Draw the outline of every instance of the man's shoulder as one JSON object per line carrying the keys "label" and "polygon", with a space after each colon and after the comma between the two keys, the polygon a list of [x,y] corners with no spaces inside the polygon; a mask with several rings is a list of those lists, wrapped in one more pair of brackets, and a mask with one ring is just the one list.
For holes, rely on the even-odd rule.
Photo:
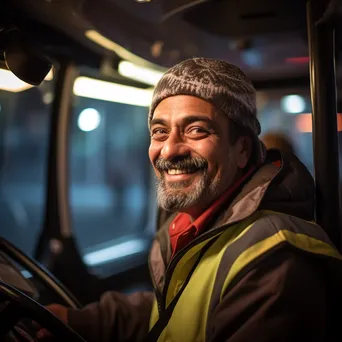
{"label": "man's shoulder", "polygon": [[315,255],[330,257],[340,260],[342,260],[342,256],[341,255],[332,243],[328,235],[319,225],[312,221],[307,221],[300,218],[283,213],[268,211],[263,211],[258,217],[250,228],[246,233],[253,237],[254,244],[259,244],[259,246],[254,249],[267,249],[271,250],[281,247],[290,247],[290,248]]}
{"label": "man's shoulder", "polygon": [[[246,222],[242,221],[236,227],[235,238],[228,244],[223,256],[223,264],[226,259],[233,260],[239,264],[243,269],[242,265],[253,264],[270,257],[275,254],[280,250],[292,250],[296,253],[307,254],[311,257],[323,257],[332,258],[341,261],[342,256],[331,242],[325,231],[318,225],[314,222],[304,220],[297,217],[282,213],[267,211],[258,212]],[[231,234],[228,229],[226,236],[231,237]]]}
{"label": "man's shoulder", "polygon": [[296,216],[285,213],[266,210],[261,210],[257,216],[257,218],[254,223],[254,227],[259,231],[264,230],[271,230],[274,234],[279,233],[287,231],[294,234],[302,234],[325,241],[330,243],[329,237],[323,229],[323,228],[313,221],[308,221],[303,219]]}

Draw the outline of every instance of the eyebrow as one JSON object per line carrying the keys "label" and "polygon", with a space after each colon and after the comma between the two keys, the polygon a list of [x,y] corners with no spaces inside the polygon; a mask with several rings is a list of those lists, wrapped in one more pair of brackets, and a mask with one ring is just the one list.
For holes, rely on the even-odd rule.
{"label": "eyebrow", "polygon": [[[181,120],[181,123],[184,125],[188,125],[194,122],[205,122],[211,125],[213,125],[213,120],[203,115],[189,115],[191,116],[187,116]],[[167,125],[167,121],[163,119],[161,119],[155,118],[157,119],[152,119],[150,125],[151,127],[158,124],[166,126]]]}

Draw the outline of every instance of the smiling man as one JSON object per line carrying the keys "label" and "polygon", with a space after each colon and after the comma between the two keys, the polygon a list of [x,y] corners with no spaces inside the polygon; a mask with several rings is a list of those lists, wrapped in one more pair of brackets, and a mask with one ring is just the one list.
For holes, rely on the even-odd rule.
{"label": "smiling man", "polygon": [[339,305],[337,296],[341,288],[341,257],[323,230],[314,223],[314,184],[311,175],[295,156],[286,161],[278,151],[267,152],[258,138],[260,127],[256,114],[255,89],[240,69],[226,62],[202,58],[193,58],[171,68],[160,81],[155,90],[149,116],[149,124],[151,140],[149,155],[156,175],[158,205],[168,216],[160,226],[151,250],[149,264],[155,293],[138,293],[127,295],[111,292],[104,294],[99,303],[90,304],[82,310],[73,310],[54,305],[49,309],[90,341],[225,341],[234,342],[257,341],[332,341],[335,333],[333,305]]}
{"label": "smiling man", "polygon": [[[157,177],[157,196],[160,207],[168,211],[186,211],[193,219],[198,217],[211,202],[230,186],[236,176],[241,175],[238,169],[244,169],[251,153],[251,144],[247,137],[242,138],[232,149],[229,139],[229,123],[225,115],[220,114],[212,104],[194,96],[184,95],[179,95],[166,98],[157,106],[150,124],[151,138],[151,143],[149,152],[152,165],[154,166]],[[240,154],[238,157],[233,153],[239,149]]]}

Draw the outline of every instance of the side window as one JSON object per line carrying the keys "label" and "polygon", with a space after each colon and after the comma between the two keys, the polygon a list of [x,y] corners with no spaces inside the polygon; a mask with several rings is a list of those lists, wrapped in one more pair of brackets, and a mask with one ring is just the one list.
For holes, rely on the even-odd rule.
{"label": "side window", "polygon": [[295,153],[312,174],[314,169],[313,162],[312,131],[312,121],[310,95],[308,89],[279,89],[281,90],[263,91],[257,91],[257,99],[258,115],[262,129],[261,138],[270,133],[280,133],[286,137],[291,144]]}
{"label": "side window", "polygon": [[53,94],[52,92],[53,86],[51,79],[52,74],[38,87],[32,87],[16,78],[12,73],[6,70],[0,69],[0,207],[0,235],[14,244],[28,254],[32,255],[42,226],[45,206],[48,150],[51,106]]}
{"label": "side window", "polygon": [[133,88],[122,87],[116,84],[83,77],[79,77],[75,82],[74,89],[75,96],[71,119],[70,160],[70,196],[73,230],[84,261],[98,276],[103,273],[105,267],[110,274],[120,271],[122,267],[129,267],[129,262],[142,261],[141,253],[146,253],[149,246],[148,226],[150,221],[149,210],[151,203],[150,191],[152,186],[148,155],[149,137],[147,123],[148,106],[150,102],[151,92],[143,90],[135,93]]}

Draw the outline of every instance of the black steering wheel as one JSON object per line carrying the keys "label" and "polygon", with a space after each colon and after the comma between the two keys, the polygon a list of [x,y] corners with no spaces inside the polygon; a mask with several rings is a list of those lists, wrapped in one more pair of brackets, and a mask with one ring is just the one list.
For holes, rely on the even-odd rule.
{"label": "black steering wheel", "polygon": [[77,300],[63,284],[51,273],[45,268],[37,262],[24,253],[4,238],[0,237],[0,251],[22,266],[27,270],[33,275],[48,288],[58,296],[68,306],[72,308],[82,308],[82,306]]}
{"label": "black steering wheel", "polygon": [[[4,303],[0,308],[0,337],[6,333],[22,318],[30,318],[40,324],[55,336],[63,341],[86,342],[83,338],[66,325],[43,306],[22,292],[7,283],[0,281],[0,304]],[[48,288],[58,295],[66,305],[72,308],[81,308],[82,306],[70,292],[46,269],[6,240],[0,237],[0,251],[21,265],[33,275]]]}
{"label": "black steering wheel", "polygon": [[0,320],[1,324],[0,329],[0,336],[2,336],[9,332],[16,324],[20,320],[23,318],[30,318],[38,323],[51,332],[54,336],[62,341],[79,342],[85,342],[84,339],[60,320],[43,306],[20,291],[13,287],[1,281],[0,282],[0,301],[5,303],[0,313]]}

